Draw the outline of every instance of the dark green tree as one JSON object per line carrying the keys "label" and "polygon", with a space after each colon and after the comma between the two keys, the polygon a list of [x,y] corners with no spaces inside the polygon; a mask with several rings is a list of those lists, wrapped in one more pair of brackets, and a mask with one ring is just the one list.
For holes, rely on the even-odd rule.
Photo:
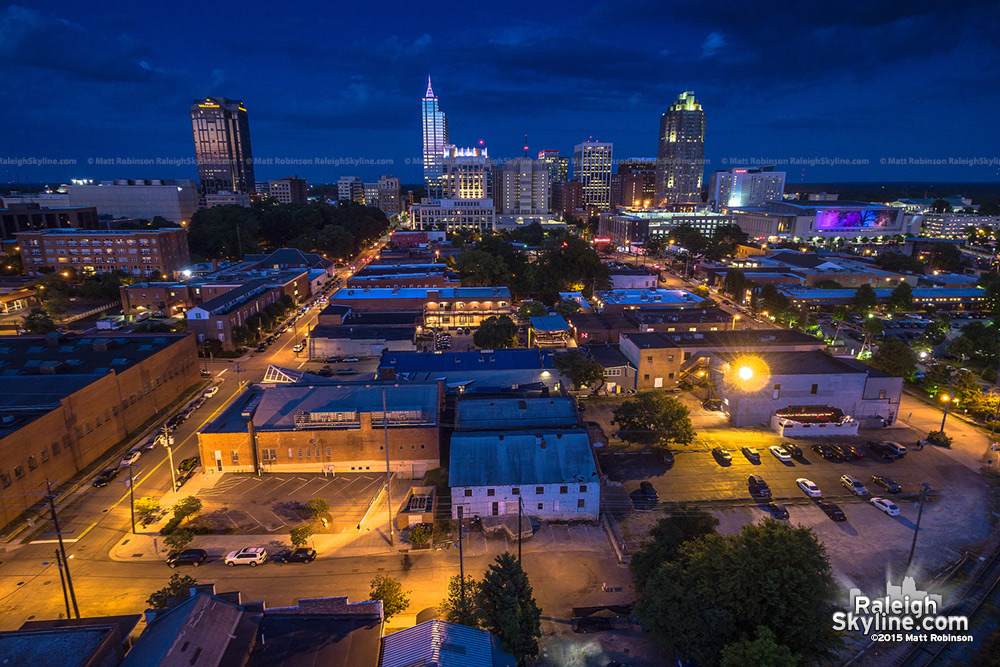
{"label": "dark green tree", "polygon": [[540,610],[533,597],[532,590],[528,577],[517,558],[508,551],[496,557],[486,573],[481,583],[477,601],[482,628],[490,632],[500,640],[502,649],[514,657],[520,666],[538,654],[538,641],[541,636],[540,619]]}
{"label": "dark green tree", "polygon": [[166,586],[150,594],[146,602],[149,607],[155,609],[165,609],[169,598],[186,598],[190,596],[190,588],[197,585],[197,580],[192,577],[187,575],[173,574]]}
{"label": "dark green tree", "polygon": [[544,304],[536,301],[524,301],[518,309],[517,314],[521,320],[526,320],[532,317],[542,317],[547,316],[548,312]]}
{"label": "dark green tree", "polygon": [[43,335],[55,331],[58,327],[49,314],[41,308],[37,307],[32,307],[28,314],[23,317],[22,324],[26,332],[33,335]]}
{"label": "dark green tree", "polygon": [[704,252],[705,259],[717,261],[727,257],[731,257],[735,252],[736,246],[747,242],[748,238],[748,234],[737,225],[723,225],[715,229],[711,238]]}
{"label": "dark green tree", "polygon": [[985,308],[993,320],[995,325],[1000,326],[1000,272],[992,271],[981,275],[978,284],[984,288],[984,304]]}
{"label": "dark green tree", "polygon": [[863,315],[867,315],[872,310],[876,308],[878,304],[878,298],[874,290],[870,284],[862,284],[855,292],[852,298],[850,305],[852,312]]}
{"label": "dark green tree", "polygon": [[968,357],[975,360],[991,362],[996,361],[1000,355],[1000,336],[997,331],[997,326],[993,323],[985,324],[979,321],[975,321],[962,327],[962,334],[947,348],[950,354],[957,357]]}
{"label": "dark green tree", "polygon": [[650,532],[649,538],[633,556],[629,564],[629,568],[637,590],[641,590],[644,584],[663,563],[672,561],[677,557],[681,545],[689,540],[715,533],[720,520],[713,515],[698,507],[686,505],[680,505],[667,510],[665,516],[659,520]]}
{"label": "dark green tree", "polygon": [[517,346],[517,326],[508,315],[492,316],[481,322],[473,335],[473,341],[477,348],[484,349],[496,349],[513,347]]}
{"label": "dark green tree", "polygon": [[876,257],[876,262],[880,267],[890,271],[896,271],[920,274],[924,274],[924,264],[914,257],[900,253],[894,252],[884,252]]}
{"label": "dark green tree", "polygon": [[743,296],[748,289],[752,288],[754,284],[750,281],[740,269],[734,268],[730,268],[726,273],[722,286],[722,290],[727,294],[741,301]]}
{"label": "dark green tree", "polygon": [[566,318],[567,318],[579,312],[581,308],[580,304],[576,301],[571,299],[561,299],[555,306],[556,313]]}
{"label": "dark green tree", "polygon": [[465,576],[464,599],[460,575],[454,575],[449,579],[447,596],[438,608],[444,621],[476,628],[480,627],[478,600],[480,593],[480,582],[470,575]]}
{"label": "dark green tree", "polygon": [[604,289],[609,279],[609,269],[591,245],[582,239],[574,236],[564,235],[560,237],[554,237],[549,242],[549,246],[538,259],[541,279],[541,297],[545,303],[555,303],[559,297],[559,292],[580,289],[588,296],[595,290]]}
{"label": "dark green tree", "polygon": [[905,281],[899,284],[890,294],[888,301],[888,305],[893,311],[900,312],[905,312],[913,310],[913,294],[912,287]]}
{"label": "dark green tree", "polygon": [[572,349],[565,352],[556,354],[553,360],[553,366],[573,383],[574,389],[578,391],[586,387],[597,390],[604,382],[604,370],[602,366],[594,361],[583,349]]}
{"label": "dark green tree", "polygon": [[938,213],[950,213],[952,210],[952,208],[948,201],[941,199],[937,199],[931,204],[931,208],[933,212]]}
{"label": "dark green tree", "polygon": [[690,418],[689,410],[681,401],[660,391],[648,391],[639,393],[624,402],[614,410],[614,422],[627,439],[644,444],[662,444],[671,443],[688,444],[693,441],[695,434]]}
{"label": "dark green tree", "polygon": [[744,667],[748,665],[765,665],[769,667],[797,667],[801,662],[801,658],[787,647],[777,641],[775,634],[771,629],[765,626],[758,626],[756,630],[756,637],[752,640],[746,637],[723,648],[721,654],[721,667]]}
{"label": "dark green tree", "polygon": [[[831,626],[830,615],[837,590],[825,549],[809,528],[795,528],[772,519],[765,519],[762,523],[744,525],[740,533],[732,535],[711,534],[682,543],[676,559],[661,564],[642,586],[635,607],[635,614],[657,642],[695,664],[719,664],[724,648],[758,633],[758,626],[766,627],[781,637],[781,643],[795,653],[817,661],[830,655],[842,642]],[[753,582],[754,594],[748,594],[747,582]]]}
{"label": "dark green tree", "polygon": [[881,342],[877,349],[868,362],[872,366],[894,377],[908,378],[916,370],[917,354],[908,344],[896,337],[890,336]]}
{"label": "dark green tree", "polygon": [[202,502],[194,496],[188,496],[179,500],[173,507],[173,516],[181,520],[199,512],[202,508]]}
{"label": "dark green tree", "polygon": [[502,257],[496,256],[478,248],[471,248],[456,256],[452,263],[452,268],[459,274],[463,286],[488,286],[505,285],[509,283],[511,276],[510,269]]}
{"label": "dark green tree", "polygon": [[755,298],[760,312],[765,312],[774,317],[780,320],[786,319],[788,312],[792,310],[791,302],[787,296],[778,291],[777,287],[772,283],[767,283],[761,287]]}
{"label": "dark green tree", "polygon": [[384,574],[378,574],[370,581],[370,599],[382,601],[383,607],[383,614],[386,621],[409,608],[411,591],[404,591],[400,582],[392,577]]}
{"label": "dark green tree", "polygon": [[708,240],[704,237],[700,231],[688,223],[683,223],[672,229],[669,235],[669,238],[685,249],[693,256],[700,256],[708,245]]}
{"label": "dark green tree", "polygon": [[957,244],[940,242],[934,245],[930,250],[930,264],[934,267],[943,271],[954,272],[960,268],[962,259],[961,252]]}

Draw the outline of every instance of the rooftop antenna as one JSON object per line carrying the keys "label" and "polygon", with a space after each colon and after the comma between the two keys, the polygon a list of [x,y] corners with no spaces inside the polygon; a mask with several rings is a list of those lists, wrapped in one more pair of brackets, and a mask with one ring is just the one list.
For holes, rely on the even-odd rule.
{"label": "rooftop antenna", "polygon": [[528,157],[529,146],[528,145],[528,137],[526,133],[524,136],[524,157]]}

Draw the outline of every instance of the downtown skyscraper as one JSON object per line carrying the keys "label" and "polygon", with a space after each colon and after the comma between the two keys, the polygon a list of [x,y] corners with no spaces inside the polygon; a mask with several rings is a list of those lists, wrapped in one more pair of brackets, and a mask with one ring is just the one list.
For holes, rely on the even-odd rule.
{"label": "downtown skyscraper", "polygon": [[423,162],[423,168],[425,184],[428,198],[442,198],[442,171],[445,146],[449,144],[449,137],[448,120],[446,114],[440,110],[438,99],[432,88],[430,76],[428,76],[428,83],[426,93],[422,100]]}
{"label": "downtown skyscraper", "polygon": [[656,170],[656,196],[660,203],[679,203],[700,201],[703,180],[704,158],[705,115],[701,105],[691,91],[684,91],[661,117]]}
{"label": "downtown skyscraper", "polygon": [[610,193],[611,183],[613,143],[601,142],[591,140],[577,144],[574,148],[573,169],[575,178],[582,184],[583,206],[606,211],[610,206]]}
{"label": "downtown skyscraper", "polygon": [[256,188],[247,110],[241,101],[218,97],[195,100],[191,108],[191,117],[197,164],[202,195],[224,192],[254,193]]}

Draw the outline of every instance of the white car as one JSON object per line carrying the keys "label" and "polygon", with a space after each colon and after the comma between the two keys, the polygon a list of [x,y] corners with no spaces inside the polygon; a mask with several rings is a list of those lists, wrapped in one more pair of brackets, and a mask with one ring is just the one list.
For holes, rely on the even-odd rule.
{"label": "white car", "polygon": [[796,484],[810,497],[821,497],[822,493],[818,486],[811,481],[805,478],[796,478]]}
{"label": "white car", "polygon": [[213,386],[207,390],[203,393],[203,397],[207,399],[211,398],[217,394],[219,390],[218,386]]}
{"label": "white car", "polygon": [[133,449],[126,454],[121,461],[120,464],[121,467],[129,466],[135,463],[140,457],[142,453],[140,449]]}
{"label": "white car", "polygon": [[770,446],[769,449],[772,454],[782,462],[791,462],[792,460],[791,456],[783,449],[779,446]]}
{"label": "white car", "polygon": [[872,505],[889,516],[900,516],[900,509],[891,501],[885,498],[875,497],[869,501]]}
{"label": "white car", "polygon": [[224,559],[225,564],[231,567],[238,565],[247,565],[254,567],[267,561],[268,555],[264,547],[248,547],[236,551],[230,552]]}

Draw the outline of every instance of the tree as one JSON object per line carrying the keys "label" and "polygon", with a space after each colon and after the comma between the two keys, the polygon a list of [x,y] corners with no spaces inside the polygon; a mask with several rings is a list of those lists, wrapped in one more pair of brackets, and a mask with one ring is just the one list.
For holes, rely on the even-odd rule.
{"label": "tree", "polygon": [[992,319],[995,325],[1000,326],[1000,272],[992,271],[992,272],[981,275],[979,280],[978,285],[984,288],[984,304]]}
{"label": "tree", "polygon": [[163,538],[164,544],[174,550],[180,551],[187,547],[194,537],[194,532],[188,528],[177,528]]}
{"label": "tree", "polygon": [[709,241],[704,253],[705,258],[709,260],[717,261],[733,255],[737,245],[742,244],[747,242],[749,235],[737,225],[725,225],[714,228],[711,240]]}
{"label": "tree", "polygon": [[572,299],[561,299],[555,306],[556,313],[566,318],[568,318],[582,310],[580,304],[576,301]]}
{"label": "tree", "polygon": [[888,301],[888,305],[893,311],[900,312],[904,312],[913,310],[913,293],[912,288],[907,282],[903,281],[891,292]]}
{"label": "tree", "polygon": [[633,556],[629,564],[629,568],[637,590],[641,590],[642,585],[663,563],[671,561],[677,557],[681,545],[689,540],[715,533],[720,520],[711,514],[695,506],[680,505],[669,510],[650,532],[649,538]]}
{"label": "tree", "polygon": [[532,317],[544,317],[549,313],[543,303],[535,301],[526,301],[518,308],[517,315],[522,320],[526,320]]}
{"label": "tree", "polygon": [[202,507],[202,502],[197,498],[193,496],[188,496],[178,501],[173,507],[173,517],[182,520],[200,511]]}
{"label": "tree", "polygon": [[688,251],[693,256],[698,256],[704,251],[708,244],[708,242],[699,230],[694,227],[689,223],[682,223],[670,231],[669,238]]}
{"label": "tree", "polygon": [[150,594],[146,602],[149,607],[155,609],[165,609],[169,598],[185,598],[189,596],[191,587],[196,586],[198,581],[192,577],[187,575],[173,574],[166,586]]}
{"label": "tree", "polygon": [[484,286],[505,285],[510,281],[511,275],[510,268],[503,258],[477,248],[472,248],[456,256],[452,262],[452,268],[459,273],[463,286]]}
{"label": "tree", "polygon": [[709,297],[711,293],[710,289],[706,286],[702,285],[698,285],[691,290],[694,295],[704,298]]}
{"label": "tree", "polygon": [[[676,559],[661,564],[642,586],[635,607],[635,615],[657,642],[688,660],[700,664],[719,664],[723,648],[754,634],[761,638],[757,626],[764,626],[776,633],[793,653],[816,659],[830,655],[842,642],[830,625],[830,607],[838,591],[824,547],[809,528],[795,528],[772,519],[765,519],[762,523],[745,525],[737,535],[712,534],[682,543]],[[765,594],[748,594],[747,582],[754,582],[754,590]],[[742,646],[732,652],[750,649]]]}
{"label": "tree", "polygon": [[907,272],[920,275],[924,273],[924,263],[911,256],[896,252],[884,252],[876,257],[876,263],[882,268],[891,271]]}
{"label": "tree", "polygon": [[473,342],[479,349],[497,349],[517,346],[517,326],[508,315],[498,316],[492,316],[482,321],[473,336]]}
{"label": "tree", "polygon": [[773,631],[765,626],[758,626],[756,630],[756,638],[752,641],[745,636],[738,641],[728,645],[722,649],[720,667],[743,667],[747,665],[766,665],[770,667],[795,667],[800,664],[801,658],[787,647],[778,642]]}
{"label": "tree", "polygon": [[688,444],[693,441],[695,434],[690,418],[688,409],[681,401],[660,391],[640,392],[624,402],[614,410],[614,422],[630,440],[645,444],[664,444],[672,442],[682,444]]}
{"label": "tree", "polygon": [[415,546],[424,546],[430,542],[432,535],[432,528],[425,524],[417,524],[410,530],[409,541]]}
{"label": "tree", "polygon": [[852,298],[850,306],[852,311],[858,314],[866,315],[878,305],[878,298],[874,290],[870,284],[862,284],[855,292]]}
{"label": "tree", "polygon": [[497,556],[484,576],[477,597],[477,604],[483,628],[498,638],[504,651],[515,657],[519,665],[523,665],[527,659],[538,655],[538,640],[541,636],[540,619],[540,610],[533,597],[530,582],[519,561],[509,551]]}
{"label": "tree", "polygon": [[952,342],[948,349],[950,354],[959,358],[966,357],[980,361],[995,362],[1000,354],[1000,339],[997,332],[997,326],[993,323],[985,324],[979,321],[975,321],[962,327],[961,335]]}
{"label": "tree", "polygon": [[293,547],[302,547],[307,546],[309,538],[313,535],[313,531],[312,527],[308,525],[304,525],[293,529],[290,532],[290,539]]}
{"label": "tree", "polygon": [[776,286],[772,283],[766,283],[758,292],[756,298],[759,310],[775,317],[776,319],[783,320],[787,319],[787,314],[792,308],[791,303],[787,296],[779,292]]}
{"label": "tree", "polygon": [[463,598],[461,575],[453,575],[449,580],[447,598],[439,605],[439,610],[444,620],[450,622],[476,628],[480,628],[478,600],[481,586],[480,582],[470,575],[466,575]]}
{"label": "tree", "polygon": [[316,497],[308,500],[306,503],[306,507],[312,517],[317,518],[330,511],[330,506],[329,502],[322,498]]}
{"label": "tree", "polygon": [[574,389],[578,391],[586,387],[593,389],[599,388],[604,381],[604,368],[599,364],[591,359],[585,351],[580,349],[573,349],[566,352],[556,354],[553,360],[553,366],[573,383]]}
{"label": "tree", "polygon": [[370,581],[370,599],[382,601],[383,607],[383,614],[386,622],[392,617],[404,611],[409,607],[410,601],[409,595],[413,591],[404,591],[399,581],[387,575],[379,574]]}
{"label": "tree", "polygon": [[28,334],[37,335],[42,335],[56,331],[58,327],[48,313],[40,307],[33,307],[23,319],[22,323],[25,330]]}
{"label": "tree", "polygon": [[146,525],[155,519],[160,509],[160,502],[151,496],[142,497],[135,501],[135,512],[139,517],[142,525]]}
{"label": "tree", "polygon": [[754,284],[750,281],[740,269],[734,268],[730,268],[726,273],[722,286],[722,290],[741,303],[747,290],[752,288]]}
{"label": "tree", "polygon": [[959,269],[961,265],[962,257],[961,252],[957,244],[940,242],[934,245],[929,251],[930,257],[930,264],[934,267],[946,272],[953,272]]}
{"label": "tree", "polygon": [[931,208],[933,212],[938,213],[950,213],[952,210],[952,208],[948,201],[942,199],[938,199],[931,203]]}
{"label": "tree", "polygon": [[911,347],[899,338],[892,336],[882,341],[868,362],[873,367],[895,377],[908,377],[916,370],[917,354]]}

